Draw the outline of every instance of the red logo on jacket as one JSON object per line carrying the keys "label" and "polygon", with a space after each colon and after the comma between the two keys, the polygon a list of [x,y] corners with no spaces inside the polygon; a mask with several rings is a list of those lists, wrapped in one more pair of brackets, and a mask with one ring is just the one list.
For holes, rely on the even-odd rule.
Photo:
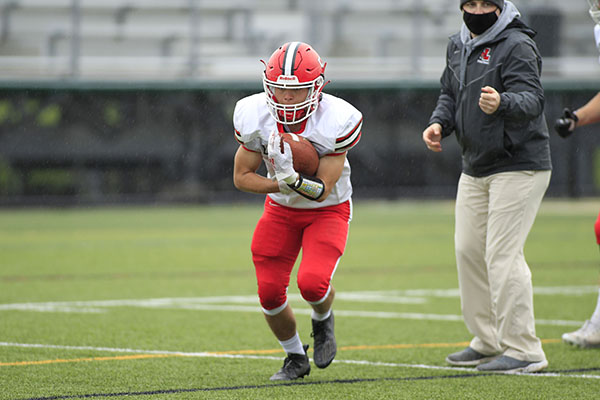
{"label": "red logo on jacket", "polygon": [[486,65],[490,63],[491,55],[491,48],[485,48],[482,52],[478,60],[479,63],[486,64]]}

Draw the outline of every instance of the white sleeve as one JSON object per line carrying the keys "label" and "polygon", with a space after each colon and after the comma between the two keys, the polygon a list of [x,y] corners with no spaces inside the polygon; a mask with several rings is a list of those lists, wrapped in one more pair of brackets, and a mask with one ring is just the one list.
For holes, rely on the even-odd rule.
{"label": "white sleeve", "polygon": [[358,110],[354,109],[354,111],[347,120],[346,123],[341,126],[341,129],[336,138],[334,153],[332,154],[340,154],[346,152],[354,147],[359,141],[361,137],[363,120],[362,114]]}
{"label": "white sleeve", "polygon": [[252,129],[256,127],[252,118],[252,104],[251,98],[244,98],[237,102],[234,111],[233,118],[234,134],[236,141],[250,151],[261,152],[262,148],[260,138],[260,130]]}

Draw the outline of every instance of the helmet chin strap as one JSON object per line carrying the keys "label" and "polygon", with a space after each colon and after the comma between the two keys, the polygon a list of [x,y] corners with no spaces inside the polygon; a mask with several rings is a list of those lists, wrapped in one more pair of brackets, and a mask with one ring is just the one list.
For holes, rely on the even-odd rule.
{"label": "helmet chin strap", "polygon": [[289,124],[294,124],[302,122],[308,111],[308,109],[311,105],[310,104],[298,109],[288,110],[279,110],[279,114],[282,121],[282,123]]}
{"label": "helmet chin strap", "polygon": [[[293,124],[297,123],[302,122],[302,118],[307,114],[308,110],[311,106],[311,103],[309,103],[304,106],[300,108],[296,108],[295,109],[296,105],[284,105],[280,103],[274,95],[272,100],[281,107],[276,110],[280,120],[279,122],[286,124]],[[309,99],[310,95],[309,95],[305,101]],[[288,108],[284,107],[290,107]]]}

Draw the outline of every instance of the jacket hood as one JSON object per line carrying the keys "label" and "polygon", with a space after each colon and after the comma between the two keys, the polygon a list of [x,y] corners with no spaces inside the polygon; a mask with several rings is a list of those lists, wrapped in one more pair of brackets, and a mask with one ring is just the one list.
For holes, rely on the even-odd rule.
{"label": "jacket hood", "polygon": [[477,47],[495,42],[502,39],[507,36],[510,32],[511,28],[523,29],[524,32],[530,36],[536,34],[522,22],[518,19],[521,15],[519,11],[511,1],[506,0],[505,5],[496,23],[484,33],[478,36],[473,38],[470,33],[464,22],[459,33],[451,37],[451,38],[461,50],[460,79],[461,85],[461,89],[464,87],[467,61],[470,55]]}
{"label": "jacket hood", "polygon": [[518,29],[520,30],[531,38],[533,39],[537,34],[537,32],[525,24],[524,22],[517,18],[518,19],[514,19],[506,28],[505,31],[509,29]]}
{"label": "jacket hood", "polygon": [[[488,41],[484,42],[479,42],[477,45],[488,43],[492,43],[503,39],[508,35],[510,30],[515,29],[519,30],[533,39],[537,35],[536,31],[527,25],[521,20],[516,18],[506,26],[503,31],[493,38]],[[452,36],[451,38],[457,46],[463,45],[462,39],[460,33],[459,33]],[[598,29],[600,33],[600,25]],[[600,48],[600,44],[598,47]]]}

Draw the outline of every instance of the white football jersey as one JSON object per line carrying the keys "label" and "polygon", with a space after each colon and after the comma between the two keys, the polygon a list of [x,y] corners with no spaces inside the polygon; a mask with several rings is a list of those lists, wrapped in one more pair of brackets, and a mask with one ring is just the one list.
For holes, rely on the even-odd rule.
{"label": "white football jersey", "polygon": [[[353,106],[347,102],[334,96],[323,93],[323,96],[316,111],[307,119],[304,130],[296,133],[312,142],[320,157],[329,156],[341,156],[357,144],[360,139],[363,119],[361,113]],[[271,132],[278,130],[277,124],[267,108],[265,92],[249,96],[238,101],[234,111],[233,121],[236,140],[248,150],[261,153],[270,178],[274,179],[274,173],[267,157],[268,140]],[[309,200],[294,192],[290,194],[270,193],[269,198],[282,205],[297,208],[317,208],[340,204],[350,199],[352,194],[352,188],[350,179],[351,167],[346,158],[342,173],[331,193],[323,202]]]}

